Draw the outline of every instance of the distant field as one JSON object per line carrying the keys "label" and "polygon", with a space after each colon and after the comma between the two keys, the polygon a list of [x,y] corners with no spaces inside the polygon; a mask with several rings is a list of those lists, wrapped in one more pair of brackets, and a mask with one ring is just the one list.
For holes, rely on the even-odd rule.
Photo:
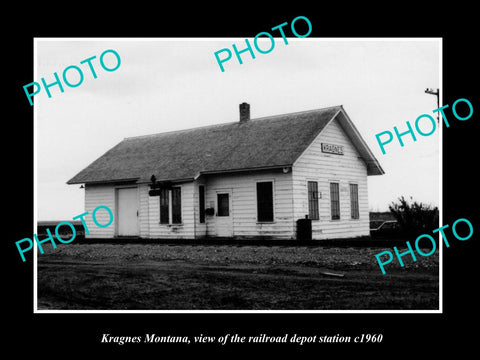
{"label": "distant field", "polygon": [[385,249],[378,248],[282,246],[222,245],[120,244],[73,244],[59,245],[56,250],[48,249],[44,255],[38,255],[38,305],[39,309],[152,310],[168,309],[183,310],[307,310],[334,309],[338,310],[387,309],[397,310],[412,309],[438,309],[438,291],[439,287],[438,252],[429,257],[418,257],[417,263],[405,258],[406,267],[402,268],[396,261],[386,266],[387,274],[383,276],[373,255]]}

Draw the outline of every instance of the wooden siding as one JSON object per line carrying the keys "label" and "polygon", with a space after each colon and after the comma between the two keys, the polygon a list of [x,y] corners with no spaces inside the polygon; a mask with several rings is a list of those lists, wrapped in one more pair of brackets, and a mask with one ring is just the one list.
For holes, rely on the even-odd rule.
{"label": "wooden siding", "polygon": [[[160,196],[148,196],[148,186],[143,186],[141,193],[141,198],[146,197],[141,203],[140,214],[142,214],[141,224],[143,224],[143,237],[154,238],[170,238],[193,239],[195,226],[194,217],[194,183],[181,183],[181,208],[182,224],[160,224]],[[149,225],[147,231],[145,225]]]}
{"label": "wooden siding", "polygon": [[[147,184],[142,184],[138,185],[138,222],[139,236],[143,238],[194,238],[194,223],[193,194],[193,183],[181,184],[182,192],[181,196],[182,208],[182,224],[174,224],[170,225],[160,224],[160,215],[159,196],[148,196],[149,188]],[[116,190],[122,186],[106,185],[87,185],[85,188],[85,211],[90,212],[85,218],[90,234],[85,236],[88,238],[111,238],[116,236]],[[91,216],[93,210],[100,205],[105,205],[109,207],[114,215],[114,220],[112,224],[105,228],[101,228],[95,225]],[[109,222],[108,215],[106,211],[100,210],[97,213],[97,219],[101,224]]]}
{"label": "wooden siding", "polygon": [[[296,221],[305,217],[308,212],[308,181],[318,181],[319,201],[319,220],[312,220],[313,239],[342,238],[369,235],[369,222],[366,165],[335,118],[326,127],[294,164],[292,171],[285,174],[281,171],[251,172],[202,176],[198,181],[181,184],[182,224],[160,224],[160,213],[159,196],[148,196],[149,188],[147,184],[138,184],[138,222],[139,236],[145,238],[183,238],[190,239],[216,235],[215,216],[206,215],[205,224],[199,224],[199,209],[198,188],[200,184],[205,186],[205,207],[216,207],[217,191],[226,190],[231,191],[231,210],[233,236],[237,238],[261,238],[292,239],[296,238]],[[90,233],[86,238],[110,238],[116,235],[116,218],[107,228],[100,228],[94,224],[91,215],[94,208],[100,205],[107,205],[116,215],[116,189],[121,186],[106,184],[102,185],[85,185],[85,210],[90,213],[85,217]],[[257,216],[256,184],[259,181],[273,181],[274,219],[273,223],[258,223]],[[338,182],[340,195],[340,220],[331,220],[330,195],[330,182]],[[359,219],[351,219],[349,183],[358,184]],[[344,155],[327,154],[321,151],[321,142],[344,146]],[[105,211],[98,211],[98,221],[105,224],[109,218]]]}
{"label": "wooden siding", "polygon": [[[116,221],[115,217],[116,212],[115,201],[115,191],[113,185],[93,185],[85,184],[85,211],[89,213],[84,218],[90,234],[85,234],[85,238],[112,238],[115,233]],[[114,220],[110,226],[103,228],[99,227],[93,222],[92,213],[94,209],[101,205],[108,206],[114,215]],[[106,224],[109,220],[109,214],[104,210],[99,210],[96,214],[97,221],[101,224]]]}
{"label": "wooden siding", "polygon": [[[319,201],[319,220],[312,220],[312,235],[313,239],[345,238],[369,235],[369,222],[367,178],[367,169],[365,163],[335,118],[326,127],[294,164],[293,169],[294,215],[295,219],[304,218],[308,213],[308,204],[307,181],[318,181]],[[330,182],[338,182],[340,194],[340,220],[331,220],[330,193]],[[351,219],[349,183],[358,183],[359,219]],[[323,153],[321,149],[321,142],[331,144],[344,146],[344,155]]]}
{"label": "wooden siding", "polygon": [[148,193],[150,189],[148,184],[139,184],[139,214],[138,218],[139,222],[139,236],[143,238],[148,238],[150,233],[150,211],[149,202],[150,197]]}
{"label": "wooden siding", "polygon": [[[216,203],[216,197],[217,191],[226,190],[230,190],[232,195],[231,202],[231,214],[233,217],[233,236],[237,238],[267,237],[272,237],[278,239],[290,239],[294,238],[293,218],[292,207],[292,176],[291,172],[285,174],[281,172],[277,172],[261,173],[256,173],[209,176],[206,180],[206,207],[214,207]],[[274,213],[274,222],[270,223],[257,223],[256,181],[273,181]],[[215,215],[211,216],[206,215],[207,236],[216,236],[215,223]]]}

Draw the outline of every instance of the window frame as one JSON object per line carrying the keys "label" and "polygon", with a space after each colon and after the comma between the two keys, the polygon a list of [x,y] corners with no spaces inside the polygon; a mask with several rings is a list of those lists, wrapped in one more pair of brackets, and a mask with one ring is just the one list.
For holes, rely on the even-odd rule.
{"label": "window frame", "polygon": [[[349,183],[350,201],[350,206],[351,212],[350,210],[351,216],[351,220],[359,220],[360,218],[359,203],[359,192],[358,183]],[[354,196],[355,194],[355,199],[352,195],[352,189],[355,189]]]}
{"label": "window frame", "polygon": [[[182,202],[182,185],[174,186],[170,188],[166,188],[162,189],[159,198],[159,221],[160,225],[172,226],[181,225],[183,224],[183,216],[182,209],[183,211]],[[179,214],[174,214],[173,193],[174,190],[179,192],[179,205],[178,203]],[[165,214],[165,210],[162,211],[162,206],[168,206],[168,210]],[[179,215],[179,221],[174,221],[174,215]],[[166,200],[166,205],[164,202],[162,205],[162,198]],[[164,218],[166,215],[167,219]],[[166,196],[163,195],[166,194]]]}
{"label": "window frame", "polygon": [[[318,181],[312,180],[307,180],[307,191],[308,209],[308,213],[309,219],[314,220],[320,220],[319,211],[319,200]],[[310,184],[315,184],[315,189],[313,192],[309,191],[311,190]],[[312,204],[316,205],[312,209]],[[313,212],[313,217],[312,215]]]}
{"label": "window frame", "polygon": [[[170,211],[170,193],[169,189],[163,188],[164,189],[160,189],[159,203],[160,219],[160,224],[165,225],[171,224],[170,223],[170,218],[171,220]],[[162,211],[162,207],[166,207],[166,213],[164,208]]]}
{"label": "window frame", "polygon": [[[256,222],[259,223],[275,223],[275,183],[274,179],[264,179],[260,180],[256,180],[255,183],[255,191],[256,211]],[[259,216],[259,193],[258,191],[259,183],[270,183],[271,185],[271,220],[260,219]]]}
{"label": "window frame", "polygon": [[[181,187],[177,186],[175,186],[170,190],[171,198],[171,224],[173,225],[177,225],[182,224],[182,194]],[[179,203],[174,203],[174,191],[178,192],[178,198]],[[179,213],[174,213],[175,209],[179,209]]]}
{"label": "window frame", "polygon": [[[230,217],[231,213],[230,204],[230,197],[231,197],[229,192],[217,192],[216,196],[217,206],[216,216],[219,217]],[[220,214],[220,206],[219,197],[221,196],[225,196],[225,195],[227,196],[227,200],[228,200],[227,204],[228,208],[228,214]]]}
{"label": "window frame", "polygon": [[[330,219],[333,221],[337,221],[341,220],[340,196],[340,182],[338,181],[330,181],[329,183],[330,190],[329,188],[330,194]],[[332,189],[332,185],[336,185],[337,190],[335,193]],[[338,213],[338,217],[333,218],[336,214],[337,211]],[[334,199],[334,195],[337,195],[337,199]]]}
{"label": "window frame", "polygon": [[199,204],[198,202],[199,208],[199,223],[203,224],[204,223],[206,222],[205,205],[206,205],[205,200],[205,185],[199,185],[198,188],[198,198]]}

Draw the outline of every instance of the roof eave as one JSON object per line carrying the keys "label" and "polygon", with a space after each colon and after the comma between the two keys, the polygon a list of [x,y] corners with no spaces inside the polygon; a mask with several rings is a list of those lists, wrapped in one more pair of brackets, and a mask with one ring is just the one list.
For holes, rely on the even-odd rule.
{"label": "roof eave", "polygon": [[384,170],[382,168],[378,162],[379,161],[369,161],[371,162],[367,162],[367,175],[370,176],[381,175],[385,174]]}
{"label": "roof eave", "polygon": [[137,177],[135,178],[125,178],[119,179],[99,180],[95,180],[91,181],[85,180],[75,180],[75,178],[73,178],[66,182],[66,184],[70,185],[75,184],[96,184],[109,183],[132,182],[136,182],[140,179]]}
{"label": "roof eave", "polygon": [[[170,182],[175,183],[190,182],[195,180],[196,179],[192,177],[189,177],[185,178],[159,178],[155,180],[158,182]],[[140,178],[137,182],[137,184],[147,184],[151,183],[151,180]]]}
{"label": "roof eave", "polygon": [[284,164],[280,165],[264,166],[259,167],[241,168],[235,169],[219,170],[215,170],[201,171],[196,174],[194,178],[195,180],[199,178],[200,176],[205,175],[212,175],[217,174],[232,173],[245,172],[254,171],[271,170],[278,169],[289,168],[293,166],[293,164]]}
{"label": "roof eave", "polygon": [[[349,137],[353,144],[357,149],[367,165],[367,175],[381,175],[385,174],[385,173],[380,164],[367,144],[354,124],[342,106],[340,111],[334,116],[336,117],[340,112],[346,121],[345,122],[339,121],[340,124]],[[351,130],[352,134],[349,134],[349,130]],[[348,129],[344,128],[347,124]]]}

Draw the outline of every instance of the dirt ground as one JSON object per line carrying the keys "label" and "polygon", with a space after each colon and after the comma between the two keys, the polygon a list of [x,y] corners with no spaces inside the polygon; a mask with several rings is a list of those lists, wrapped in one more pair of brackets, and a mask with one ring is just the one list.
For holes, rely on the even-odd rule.
{"label": "dirt ground", "polygon": [[364,247],[337,247],[225,245],[112,244],[77,244],[73,243],[46,250],[46,254],[38,255],[38,309],[78,310],[82,309],[99,310],[282,310],[409,310],[438,310],[439,298],[439,266],[438,252],[428,257],[417,256],[417,261],[413,262],[410,257],[404,256],[405,267],[401,267],[396,259],[385,267],[386,272],[383,276],[374,255],[390,248]]}

